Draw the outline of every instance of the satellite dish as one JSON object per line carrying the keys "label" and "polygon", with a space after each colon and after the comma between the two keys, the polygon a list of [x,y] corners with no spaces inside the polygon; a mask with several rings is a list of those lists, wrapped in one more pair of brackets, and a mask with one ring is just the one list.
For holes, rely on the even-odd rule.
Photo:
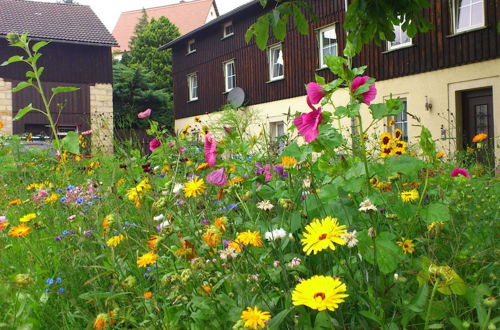
{"label": "satellite dish", "polygon": [[243,89],[239,87],[235,87],[228,93],[228,97],[227,98],[228,102],[232,107],[237,108],[241,107],[244,104],[245,100],[245,93]]}

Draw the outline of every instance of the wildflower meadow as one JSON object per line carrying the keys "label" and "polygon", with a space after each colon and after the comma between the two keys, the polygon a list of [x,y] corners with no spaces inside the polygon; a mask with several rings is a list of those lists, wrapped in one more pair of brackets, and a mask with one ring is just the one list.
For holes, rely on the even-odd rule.
{"label": "wildflower meadow", "polygon": [[[150,119],[153,108],[136,114],[149,125],[149,152],[145,153],[131,143],[115,143],[113,154],[83,154],[93,132],[84,132],[71,141],[58,139],[54,148],[39,150],[26,147],[23,136],[1,136],[0,166],[0,328],[19,329],[357,329],[495,329],[500,321],[498,313],[498,228],[500,209],[500,188],[498,172],[481,163],[479,155],[488,143],[495,143],[494,137],[475,136],[473,151],[464,159],[440,152],[430,131],[421,125],[419,140],[403,141],[403,132],[391,126],[390,118],[403,110],[402,101],[393,97],[380,104],[373,103],[377,92],[375,79],[364,75],[365,67],[354,68],[342,57],[327,57],[327,65],[338,79],[328,82],[320,77],[306,85],[304,113],[288,114],[290,128],[280,141],[273,141],[265,130],[252,130],[243,119],[245,109],[226,109],[215,123],[199,118],[177,134],[172,134]],[[335,97],[340,90],[349,91],[349,104],[336,104]],[[371,127],[382,121],[390,121],[387,130],[377,135]],[[356,122],[355,132],[342,129],[342,119]]]}

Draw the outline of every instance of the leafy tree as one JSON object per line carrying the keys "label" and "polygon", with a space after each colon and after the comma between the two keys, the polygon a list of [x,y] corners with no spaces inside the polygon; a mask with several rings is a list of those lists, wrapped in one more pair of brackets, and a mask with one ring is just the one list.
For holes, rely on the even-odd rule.
{"label": "leafy tree", "polygon": [[144,31],[149,23],[147,13],[144,7],[142,10],[142,15],[135,27],[134,32],[134,34],[131,39],[129,43],[129,47],[131,47],[134,40],[139,35]]}
{"label": "leafy tree", "polygon": [[[402,24],[402,28],[410,37],[414,37],[417,32],[425,32],[433,27],[423,16],[422,9],[429,7],[429,0],[350,0],[344,23],[344,28],[348,35],[346,50],[346,55],[353,56],[359,53],[363,45],[373,41],[378,45],[384,40],[392,41],[395,37],[392,26]],[[259,49],[265,49],[268,41],[270,28],[275,37],[280,40],[285,40],[288,19],[293,18],[293,24],[301,34],[308,34],[308,17],[313,20],[317,19],[309,4],[303,0],[259,0],[264,8],[271,2],[277,2],[276,7],[268,13],[260,17],[248,30],[245,37],[248,43],[254,36]]]}
{"label": "leafy tree", "polygon": [[113,79],[114,83],[113,90],[113,99],[114,107],[115,125],[120,128],[143,128],[148,126],[147,122],[143,120],[138,120],[137,115],[140,112],[148,108],[152,108],[151,118],[161,124],[165,125],[168,129],[172,129],[172,113],[168,108],[169,100],[172,96],[164,89],[159,89],[154,81],[155,74],[146,70],[140,65],[127,66],[118,62],[113,67]]}
{"label": "leafy tree", "polygon": [[127,65],[132,64],[139,64],[147,70],[155,73],[154,78],[154,82],[158,88],[164,88],[171,93],[173,84],[171,73],[172,69],[172,55],[171,50],[158,51],[159,47],[175,39],[180,36],[178,28],[165,17],[161,17],[158,19],[152,19],[137,36],[132,40],[130,50],[130,57],[126,57],[125,61],[121,60]]}

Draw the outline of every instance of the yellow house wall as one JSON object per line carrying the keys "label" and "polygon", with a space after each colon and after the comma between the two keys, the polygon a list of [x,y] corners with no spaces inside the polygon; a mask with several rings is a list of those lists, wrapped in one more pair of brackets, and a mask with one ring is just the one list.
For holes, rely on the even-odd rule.
{"label": "yellow house wall", "polygon": [[[447,153],[454,152],[461,143],[460,139],[456,141],[451,139],[441,140],[441,126],[445,128],[447,137],[454,137],[461,136],[461,127],[460,114],[461,110],[460,93],[464,91],[482,88],[491,87],[493,92],[494,122],[495,137],[500,137],[500,59],[488,61],[398,78],[376,82],[377,96],[375,103],[382,101],[391,96],[405,98],[407,102],[408,112],[420,119],[422,124],[430,130],[434,138],[438,140],[438,149]],[[303,96],[292,98],[249,106],[247,111],[256,111],[263,122],[269,122],[286,121],[286,114],[290,108],[290,113],[310,111]],[[410,143],[416,143],[420,133],[420,129],[416,120],[408,116],[408,134]],[[335,93],[333,99],[336,105],[345,105],[349,97],[347,92],[342,90]],[[194,124],[194,117],[175,120],[175,127],[177,131],[181,130],[188,124]],[[388,129],[383,125],[387,121],[382,121],[369,132],[378,134]],[[350,127],[350,119],[344,119],[341,123],[344,135],[348,135]],[[363,122],[368,123],[371,119],[367,107],[362,105]],[[217,118],[217,113],[200,116],[202,120]],[[426,99],[432,106],[432,110],[425,110]],[[496,148],[496,158],[500,160],[500,148]]]}

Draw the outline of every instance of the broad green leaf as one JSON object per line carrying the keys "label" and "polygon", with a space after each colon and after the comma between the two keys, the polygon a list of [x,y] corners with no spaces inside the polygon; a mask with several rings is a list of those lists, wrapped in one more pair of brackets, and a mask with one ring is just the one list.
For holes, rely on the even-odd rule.
{"label": "broad green leaf", "polygon": [[5,66],[14,63],[23,61],[23,57],[21,56],[16,55],[11,57],[10,58],[1,64],[0,65],[1,66]]}
{"label": "broad green leaf", "polygon": [[292,3],[293,7],[293,14],[295,25],[300,34],[307,35],[309,31],[309,27],[308,22],[304,15],[299,7]]}
{"label": "broad green leaf", "polygon": [[79,141],[79,137],[78,133],[71,131],[69,132],[68,132],[66,136],[61,140],[63,149],[64,149],[73,154],[80,154]]}
{"label": "broad green leaf", "polygon": [[436,153],[436,147],[435,142],[432,138],[432,134],[431,133],[426,127],[422,126],[420,137],[420,146],[425,155],[433,159]]}
{"label": "broad green leaf", "polygon": [[281,41],[283,41],[286,35],[287,16],[283,16],[274,23],[276,24],[273,24],[273,33],[276,38]]}
{"label": "broad green leaf", "polygon": [[423,218],[424,218],[425,222],[429,224],[433,222],[448,221],[449,221],[451,216],[450,215],[449,208],[447,205],[440,203],[433,203],[422,209],[421,213]]}
{"label": "broad green leaf", "polygon": [[463,326],[463,322],[457,318],[453,317],[450,317],[449,320],[452,325],[458,330],[465,330],[468,329]]}
{"label": "broad green leaf", "polygon": [[270,322],[269,323],[269,328],[272,329],[280,329],[280,326],[287,317],[289,313],[290,313],[292,309],[286,309],[273,316]]}
{"label": "broad green leaf", "polygon": [[39,49],[40,49],[45,46],[49,44],[48,42],[44,41],[40,41],[38,42],[32,46],[32,49],[35,53],[39,51]]}
{"label": "broad green leaf", "polygon": [[367,230],[364,230],[358,235],[359,239],[358,248],[364,259],[373,264],[375,263],[374,256],[375,247],[376,247],[377,261],[378,266],[381,272],[385,274],[393,272],[397,269],[399,262],[404,258],[400,247],[394,242],[395,236],[388,232],[383,232],[376,235],[375,242],[373,242],[372,238],[367,235]]}
{"label": "broad green leaf", "polygon": [[56,87],[51,89],[53,94],[55,95],[60,93],[64,93],[71,92],[79,90],[79,88],[75,87]]}
{"label": "broad green leaf", "polygon": [[390,116],[394,116],[400,113],[404,110],[404,106],[403,102],[399,99],[388,99],[385,103],[373,104],[369,106],[369,108],[374,119],[381,119]]}
{"label": "broad green leaf", "polygon": [[343,77],[344,69],[348,64],[346,59],[342,57],[336,56],[326,56],[325,58],[325,62],[332,73],[333,73],[341,77]]}
{"label": "broad green leaf", "polygon": [[12,92],[15,93],[20,91],[28,87],[32,86],[32,83],[28,81],[20,81],[17,86],[12,89]]}
{"label": "broad green leaf", "polygon": [[22,109],[19,110],[16,115],[13,119],[13,121],[16,121],[21,119],[22,118],[28,113],[33,110],[32,104],[30,104],[28,105]]}
{"label": "broad green leaf", "polygon": [[365,311],[359,311],[359,315],[360,314],[369,319],[375,321],[378,325],[382,325],[382,324],[379,317],[372,312],[367,310],[363,310]]}
{"label": "broad green leaf", "polygon": [[300,229],[302,228],[302,218],[300,214],[301,213],[295,212],[291,215],[290,220],[290,230],[292,233],[296,232]]}
{"label": "broad green leaf", "polygon": [[342,117],[351,117],[349,118],[355,117],[359,115],[360,105],[359,103],[352,103],[354,104],[350,104],[347,106],[337,106],[335,112],[334,111],[335,116]]}
{"label": "broad green leaf", "polygon": [[282,156],[289,156],[294,157],[298,161],[300,162],[305,160],[311,152],[311,151],[310,147],[306,145],[306,146],[299,147],[299,145],[295,142],[285,147],[282,153]]}
{"label": "broad green leaf", "polygon": [[429,295],[429,287],[427,283],[426,282],[421,286],[420,286],[415,297],[412,300],[408,308],[413,311],[417,313],[423,312],[425,309]]}
{"label": "broad green leaf", "polygon": [[385,158],[385,164],[390,172],[390,174],[394,174],[399,173],[403,174],[411,178],[416,178],[419,171],[424,168],[428,167],[428,164],[416,158],[409,155],[402,155],[398,157]]}

